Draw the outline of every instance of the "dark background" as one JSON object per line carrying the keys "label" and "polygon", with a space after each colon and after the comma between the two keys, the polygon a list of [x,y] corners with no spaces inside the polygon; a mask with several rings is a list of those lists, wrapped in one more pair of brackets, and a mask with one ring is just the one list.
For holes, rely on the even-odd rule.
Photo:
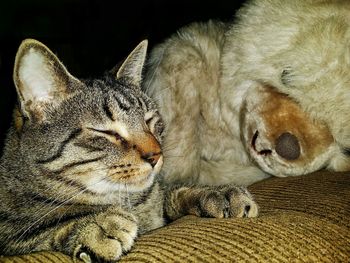
{"label": "dark background", "polygon": [[169,36],[181,27],[195,21],[206,21],[211,18],[226,21],[231,21],[237,8],[241,5],[243,1],[223,0],[219,1],[189,0],[177,0],[173,1],[159,0],[138,1],[122,0],[107,1],[95,0],[1,0],[0,5],[0,150],[1,152],[6,131],[10,125],[13,106],[16,100],[16,94],[12,79],[12,73],[14,60],[17,49],[21,41],[26,38],[34,38],[44,43],[63,61],[70,73],[79,78],[93,77],[101,74],[106,70],[110,69],[120,61],[142,40],[146,38],[149,40],[149,49]]}

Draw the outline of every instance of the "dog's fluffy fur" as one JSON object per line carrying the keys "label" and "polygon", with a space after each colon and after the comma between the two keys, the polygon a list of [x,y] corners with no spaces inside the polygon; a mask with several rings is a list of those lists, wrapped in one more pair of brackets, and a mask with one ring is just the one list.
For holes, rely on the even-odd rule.
{"label": "dog's fluffy fur", "polygon": [[150,58],[150,68],[146,75],[145,85],[150,95],[157,99],[167,125],[164,172],[168,181],[189,181],[211,184],[219,184],[231,182],[248,185],[272,175],[281,177],[306,174],[322,168],[339,171],[350,170],[349,150],[350,146],[350,2],[346,0],[295,0],[291,1],[277,0],[256,0],[247,2],[238,12],[235,24],[225,24],[220,22],[196,23],[183,28],[152,51]]}

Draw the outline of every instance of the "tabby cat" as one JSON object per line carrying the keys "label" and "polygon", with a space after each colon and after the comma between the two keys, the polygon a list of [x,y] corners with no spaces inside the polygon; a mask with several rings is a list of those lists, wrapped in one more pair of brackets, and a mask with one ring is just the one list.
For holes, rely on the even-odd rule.
{"label": "tabby cat", "polygon": [[219,187],[197,186],[163,186],[158,176],[163,160],[161,147],[163,124],[155,104],[143,93],[140,86],[142,69],[146,55],[147,41],[141,42],[114,74],[106,74],[103,78],[85,81],[73,77],[53,53],[39,41],[28,39],[22,43],[17,53],[14,70],[14,80],[20,102],[14,112],[14,122],[8,133],[0,168],[0,254],[11,255],[47,250],[59,251],[91,263],[96,260],[115,261],[131,248],[137,235],[162,226],[169,220],[174,220],[186,214],[210,217],[253,217],[257,215],[257,206],[245,188],[227,185]]}

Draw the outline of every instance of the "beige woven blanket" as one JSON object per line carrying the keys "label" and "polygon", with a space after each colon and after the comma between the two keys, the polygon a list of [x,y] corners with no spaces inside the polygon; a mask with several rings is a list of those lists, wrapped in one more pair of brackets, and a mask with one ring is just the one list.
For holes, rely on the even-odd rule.
{"label": "beige woven blanket", "polygon": [[[260,217],[252,219],[210,219],[187,216],[163,228],[154,231],[139,238],[131,252],[123,258],[121,262],[240,262],[350,262],[350,174],[344,173],[332,173],[323,171],[306,176],[283,178],[273,178],[256,184],[250,187],[250,191],[254,194],[261,209]],[[53,252],[44,252],[12,257],[0,257],[0,262],[14,262],[18,263],[29,262],[55,263],[60,262],[72,262],[68,256]]]}

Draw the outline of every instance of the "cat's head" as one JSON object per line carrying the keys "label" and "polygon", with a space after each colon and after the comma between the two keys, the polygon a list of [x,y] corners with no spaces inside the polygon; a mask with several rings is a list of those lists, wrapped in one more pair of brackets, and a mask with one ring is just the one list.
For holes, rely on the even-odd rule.
{"label": "cat's head", "polygon": [[141,82],[142,70],[146,55],[147,41],[143,41],[134,49],[114,75],[107,75],[100,79],[82,81],[72,76],[54,54],[43,44],[35,40],[28,39],[23,41],[16,56],[14,71],[14,80],[19,100],[19,106],[15,113],[15,126],[18,144],[18,152],[28,171],[38,178],[45,177],[98,194],[110,194],[126,188],[130,191],[138,191],[147,188],[153,181],[155,175],[159,172],[163,162],[161,143],[163,124],[155,104],[141,91]]}

